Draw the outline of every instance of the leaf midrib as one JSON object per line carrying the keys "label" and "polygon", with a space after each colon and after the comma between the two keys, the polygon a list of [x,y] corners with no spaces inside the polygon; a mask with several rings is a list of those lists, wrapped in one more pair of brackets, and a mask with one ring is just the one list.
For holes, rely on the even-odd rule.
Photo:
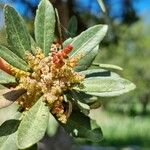
{"label": "leaf midrib", "polygon": [[[17,39],[18,39],[21,46],[21,47],[24,51],[25,53],[26,50],[22,44],[21,39],[20,41],[19,35],[15,26],[12,15],[10,15],[11,21],[14,29],[17,34],[16,33]],[[21,21],[21,23],[22,23],[22,22]],[[14,48],[14,45],[13,46]],[[17,51],[17,53],[18,53],[18,52]],[[20,55],[20,54],[19,53],[19,55]]]}

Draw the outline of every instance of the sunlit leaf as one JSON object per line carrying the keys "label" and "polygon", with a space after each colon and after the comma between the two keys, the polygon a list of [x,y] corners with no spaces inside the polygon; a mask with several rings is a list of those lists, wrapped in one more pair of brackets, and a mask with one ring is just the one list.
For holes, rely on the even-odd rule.
{"label": "sunlit leaf", "polygon": [[101,67],[99,68],[107,69],[111,69],[118,70],[122,71],[124,69],[119,66],[110,64],[105,64],[95,63],[91,64],[93,65]]}
{"label": "sunlit leaf", "polygon": [[16,81],[15,77],[12,76],[0,69],[0,84],[9,84],[16,83]]}
{"label": "sunlit leaf", "polygon": [[81,56],[81,58],[85,56],[86,55],[101,42],[105,35],[107,31],[108,27],[107,25],[97,25],[95,26],[90,28],[83,32],[79,35],[73,39],[74,40],[70,43],[73,47],[73,51],[70,53],[70,57],[73,57],[80,54]]}
{"label": "sunlit leaf", "polygon": [[94,59],[98,53],[99,49],[99,46],[97,46],[94,48],[88,53],[82,57],[78,63],[77,67],[75,67],[75,71],[79,71],[77,72],[85,70],[88,68],[89,68],[89,67],[92,63]]}
{"label": "sunlit leaf", "polygon": [[45,103],[44,101],[43,103],[43,98],[40,98],[34,106],[27,112],[26,113],[22,120],[18,129],[17,136],[17,144],[20,149],[24,149],[29,147],[33,145],[43,138],[44,135],[46,131],[48,123],[49,117],[49,110]]}
{"label": "sunlit leaf", "polygon": [[26,28],[23,20],[19,14],[15,11],[15,9],[7,5],[6,5],[4,10],[5,16],[6,31],[7,33],[8,43],[9,43],[11,47],[13,52],[20,57],[24,59],[25,57],[25,52],[27,51],[31,51],[31,47],[30,38]]}
{"label": "sunlit leaf", "polygon": [[82,85],[74,88],[76,90],[78,90],[86,93],[91,95],[103,97],[111,97],[120,95],[128,92],[135,89],[135,85],[131,82],[128,80],[118,77],[91,77],[89,78],[85,78]]}
{"label": "sunlit leaf", "polygon": [[55,16],[55,12],[53,7],[51,3],[47,0],[41,0],[40,4],[39,4],[35,19],[35,38],[37,43],[42,49],[45,55],[49,55],[48,54],[50,51],[51,44],[53,43],[54,39],[55,24],[56,22]]}
{"label": "sunlit leaf", "polygon": [[29,69],[26,62],[20,58],[14,53],[12,51],[5,47],[0,45],[0,57],[1,57],[7,62],[11,65],[15,67],[25,71],[29,70]]}

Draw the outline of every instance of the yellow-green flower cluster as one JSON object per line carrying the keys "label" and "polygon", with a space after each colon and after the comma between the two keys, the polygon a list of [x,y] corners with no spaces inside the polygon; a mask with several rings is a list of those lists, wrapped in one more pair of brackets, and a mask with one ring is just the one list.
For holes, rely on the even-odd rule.
{"label": "yellow-green flower cluster", "polygon": [[22,106],[23,110],[27,110],[32,107],[39,98],[39,97],[43,96],[45,101],[49,107],[51,112],[63,123],[65,123],[67,119],[65,104],[63,94],[64,96],[64,93],[72,89],[72,87],[76,84],[80,84],[84,77],[78,73],[73,70],[73,69],[77,64],[80,58],[80,56],[78,56],[74,58],[70,58],[69,59],[68,54],[72,49],[71,45],[59,51],[57,51],[56,47],[55,49],[56,45],[52,45],[51,51],[53,52],[48,55],[50,56],[45,57],[41,50],[38,47],[36,54],[27,53],[26,55],[26,59],[31,70],[30,72],[26,72],[19,70],[15,68],[12,68],[12,71],[18,80],[19,83],[18,88],[22,88],[26,90],[27,92],[18,99],[18,103]]}

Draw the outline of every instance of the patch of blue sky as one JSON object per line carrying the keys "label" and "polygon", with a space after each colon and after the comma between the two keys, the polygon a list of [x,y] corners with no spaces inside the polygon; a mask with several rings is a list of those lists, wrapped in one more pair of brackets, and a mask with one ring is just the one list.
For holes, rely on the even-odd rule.
{"label": "patch of blue sky", "polygon": [[[101,9],[99,7],[97,0],[75,0],[75,6],[77,11],[82,12],[89,12],[93,14],[94,15],[98,15],[96,16],[100,15],[101,11]],[[143,17],[143,13],[144,13],[145,17],[144,20],[147,19],[145,20],[150,20],[150,16],[149,15],[145,15],[146,14],[150,14],[147,12],[150,12],[150,0],[136,0],[132,1],[133,3],[133,5],[136,10],[138,15],[142,17]],[[112,17],[116,17],[117,19],[121,19],[121,16],[123,11],[122,8],[123,10],[122,4],[121,6],[123,0],[107,0],[107,4],[108,2],[111,8],[111,10],[110,14]]]}

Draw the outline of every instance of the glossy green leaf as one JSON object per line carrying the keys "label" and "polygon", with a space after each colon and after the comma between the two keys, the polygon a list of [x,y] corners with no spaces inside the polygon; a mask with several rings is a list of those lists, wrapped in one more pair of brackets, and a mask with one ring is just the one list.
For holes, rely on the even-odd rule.
{"label": "glossy green leaf", "polygon": [[80,138],[84,139],[88,141],[97,142],[101,141],[102,137],[102,132],[100,128],[100,127],[93,126],[93,123],[88,116],[86,116],[80,112],[78,112],[74,111],[69,118],[66,125],[63,125],[63,126],[66,131],[67,132],[74,137],[79,138]]}
{"label": "glossy green leaf", "polygon": [[92,49],[94,48],[101,42],[105,35],[107,31],[108,27],[107,25],[97,25],[95,26],[90,28],[83,32],[78,36],[74,38],[72,42],[70,43],[73,47],[73,51],[70,53],[70,57],[73,57],[79,54],[81,55],[81,59],[86,55],[91,52]]}
{"label": "glossy green leaf", "polygon": [[26,90],[22,89],[9,89],[5,87],[2,87],[1,85],[0,92],[0,108],[3,108],[8,106],[15,102],[20,96],[26,92]]}
{"label": "glossy green leaf", "polygon": [[34,106],[27,112],[26,113],[22,120],[18,129],[17,136],[17,144],[20,149],[24,149],[29,147],[33,145],[43,138],[44,135],[46,131],[48,123],[49,117],[49,110],[45,103],[44,101],[43,103],[43,98],[40,98]]}
{"label": "glossy green leaf", "polygon": [[54,40],[55,22],[56,24],[55,12],[53,8],[53,7],[49,1],[50,0],[41,0],[41,1],[38,8],[35,19],[35,38],[37,43],[42,49],[45,55],[49,55],[48,54],[50,51],[51,44],[52,44]]}
{"label": "glossy green leaf", "polygon": [[11,51],[5,47],[0,45],[0,57],[1,57],[7,62],[11,65],[15,67],[25,71],[29,70],[29,69],[25,61],[20,58],[15,54]]}
{"label": "glossy green leaf", "polygon": [[20,57],[24,59],[25,53],[27,51],[31,51],[31,47],[30,38],[25,25],[23,20],[19,14],[15,11],[15,9],[7,5],[6,5],[4,10],[5,18],[6,30],[7,34],[8,42],[9,43],[11,47],[13,52]]}
{"label": "glossy green leaf", "polygon": [[0,150],[10,150],[8,149],[14,150],[18,150],[16,143],[16,132],[18,128],[20,122],[19,120],[11,119],[13,120],[8,120],[3,123],[0,127]]}
{"label": "glossy green leaf", "polygon": [[76,36],[78,27],[78,24],[76,16],[72,16],[69,21],[68,24],[68,29],[67,27],[68,31],[68,35],[71,37],[72,37]]}
{"label": "glossy green leaf", "polygon": [[82,85],[74,88],[75,89],[86,93],[91,95],[103,97],[111,97],[120,95],[128,92],[135,89],[135,85],[129,81],[125,79],[118,77],[92,77],[88,78],[85,78]]}
{"label": "glossy green leaf", "polygon": [[75,67],[75,71],[79,71],[77,72],[85,70],[88,68],[89,68],[89,67],[98,53],[99,49],[99,46],[97,46],[94,48],[88,53],[83,56],[78,63],[77,67]]}
{"label": "glossy green leaf", "polygon": [[0,84],[9,84],[16,83],[16,81],[15,77],[12,76],[0,69]]}

